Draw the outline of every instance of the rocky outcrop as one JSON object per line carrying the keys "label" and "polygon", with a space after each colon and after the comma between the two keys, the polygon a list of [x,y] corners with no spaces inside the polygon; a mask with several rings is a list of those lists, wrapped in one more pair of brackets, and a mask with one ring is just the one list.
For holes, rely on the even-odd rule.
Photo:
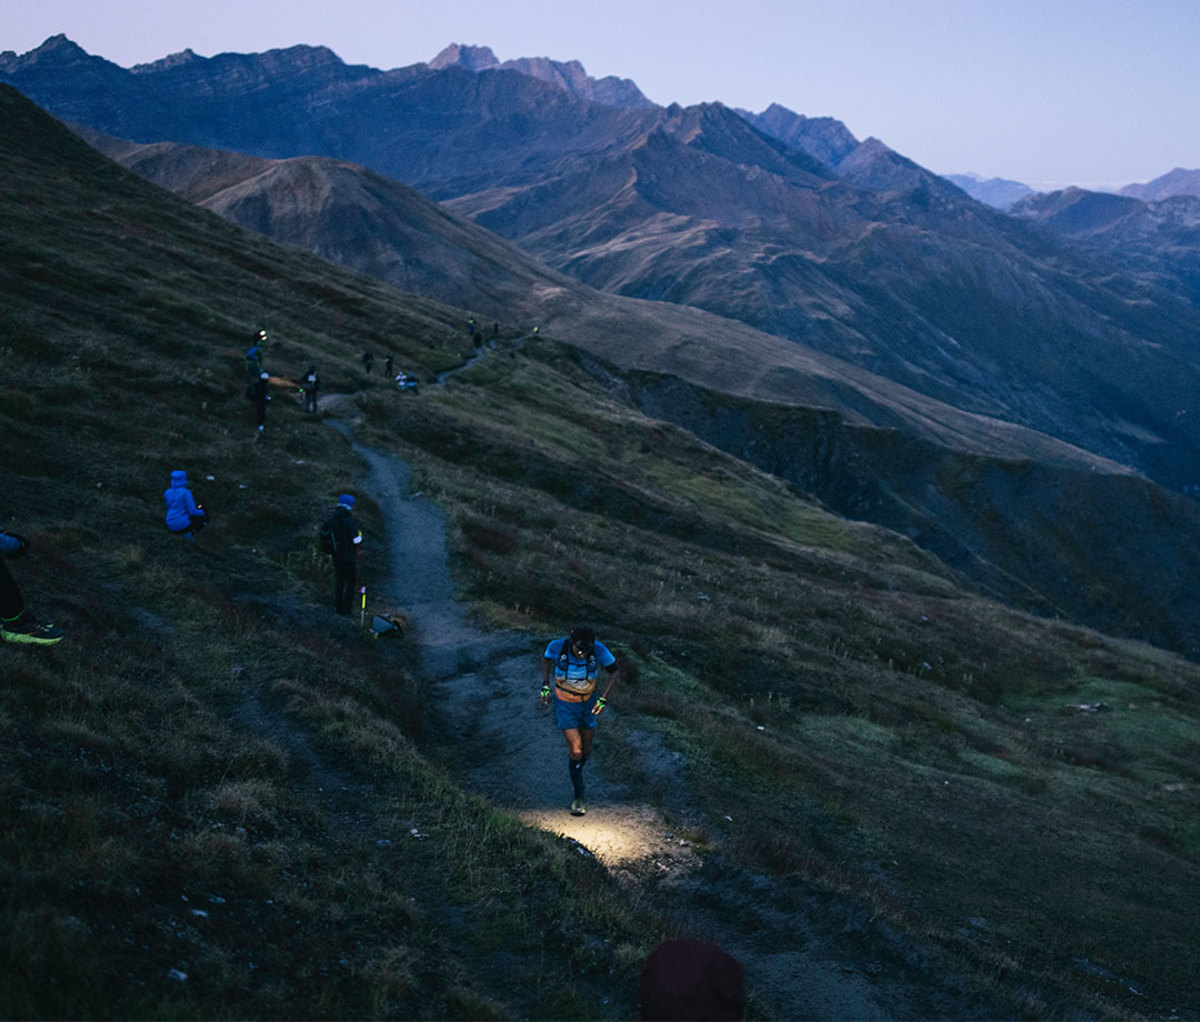
{"label": "rocky outcrop", "polygon": [[737,113],[762,132],[781,141],[793,149],[807,154],[834,169],[860,143],[841,121],[831,117],[810,118],[792,111],[778,104],[772,104],[758,115],[741,109]]}
{"label": "rocky outcrop", "polygon": [[472,72],[492,70],[512,70],[551,84],[584,100],[617,107],[647,108],[655,106],[632,81],[611,76],[600,79],[590,78],[579,61],[558,62],[545,57],[513,59],[501,63],[490,48],[485,46],[465,46],[455,43],[445,48],[428,65],[431,69],[442,70],[453,67]]}

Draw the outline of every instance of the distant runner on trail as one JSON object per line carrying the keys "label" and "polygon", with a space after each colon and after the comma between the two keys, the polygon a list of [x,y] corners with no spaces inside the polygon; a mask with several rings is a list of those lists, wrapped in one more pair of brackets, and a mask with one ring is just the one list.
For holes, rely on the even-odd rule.
{"label": "distant runner on trail", "polygon": [[300,388],[306,411],[312,414],[316,414],[318,409],[319,376],[314,365],[310,365],[307,370],[301,382]]}
{"label": "distant runner on trail", "polygon": [[265,427],[267,405],[271,398],[269,392],[269,374],[263,371],[251,387],[250,394],[255,406],[257,431],[261,433]]}
{"label": "distant runner on trail", "polygon": [[267,334],[265,330],[259,330],[254,333],[251,347],[247,351],[245,357],[245,370],[248,382],[253,382],[262,371],[262,349],[266,342]]}
{"label": "distant runner on trail", "polygon": [[[585,814],[583,767],[590,755],[598,716],[604,710],[607,698],[619,679],[619,669],[612,651],[596,640],[594,630],[585,626],[577,626],[567,637],[551,641],[546,648],[541,663],[542,684],[539,701],[544,708],[549,704],[551,696],[551,673],[555,679],[553,689],[556,724],[561,729],[569,751],[569,772],[574,794],[570,810],[573,815]],[[597,694],[597,676],[601,667],[608,673],[608,681],[602,694]]]}

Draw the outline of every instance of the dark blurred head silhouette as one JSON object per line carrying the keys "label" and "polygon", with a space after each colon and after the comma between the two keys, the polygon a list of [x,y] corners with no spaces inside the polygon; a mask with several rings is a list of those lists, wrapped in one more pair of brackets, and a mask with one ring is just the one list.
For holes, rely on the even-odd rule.
{"label": "dark blurred head silhouette", "polygon": [[745,1007],[744,971],[739,962],[715,944],[690,940],[668,940],[659,945],[646,959],[640,981],[641,1018],[647,1022],[714,1022],[743,1019]]}

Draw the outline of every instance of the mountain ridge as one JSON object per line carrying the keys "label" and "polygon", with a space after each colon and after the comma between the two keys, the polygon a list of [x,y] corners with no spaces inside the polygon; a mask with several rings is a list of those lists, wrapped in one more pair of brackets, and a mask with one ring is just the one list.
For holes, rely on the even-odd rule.
{"label": "mountain ridge", "polygon": [[985,179],[975,174],[946,174],[946,178],[974,198],[1003,211],[1007,211],[1013,204],[1035,193],[1034,189],[1021,182],[996,177]]}
{"label": "mountain ridge", "polygon": [[1116,266],[1131,277],[1145,282],[1147,286],[1179,295],[1194,305],[1200,305],[1200,197],[1181,192],[1153,201],[1129,195],[1093,192],[1073,187],[1062,191],[1029,196],[1012,205],[1009,213],[1038,225],[1041,229],[1079,245]]}
{"label": "mountain ridge", "polygon": [[[720,364],[741,367],[724,378],[729,393],[788,403],[815,402],[860,423],[892,428],[907,419],[907,428],[933,441],[980,453],[988,451],[1123,474],[1132,469],[1023,428],[945,406],[861,369],[699,310],[628,299],[596,291],[530,258],[524,251],[449,214],[414,191],[357,166],[324,158],[267,159],[173,143],[143,145],[109,138],[86,129],[75,129],[87,142],[145,178],[243,226],[393,283],[415,282],[412,274],[393,275],[369,257],[350,261],[319,249],[321,205],[337,193],[330,172],[344,173],[350,183],[362,176],[374,188],[386,187],[392,208],[403,208],[420,226],[418,232],[394,243],[403,248],[387,262],[403,261],[404,255],[428,251],[450,224],[455,228],[449,248],[469,252],[473,268],[479,268],[477,253],[496,248],[487,273],[461,273],[449,284],[488,317],[500,314],[501,305],[485,306],[487,289],[496,290],[497,267],[521,270],[515,283],[498,288],[504,308],[580,338],[605,358],[650,372],[663,372],[688,344],[687,335],[705,336],[718,345]],[[666,333],[662,346],[629,347],[616,323],[641,318],[654,331]],[[284,226],[252,200],[249,210],[241,203],[261,189],[268,206],[283,209]],[[446,284],[439,277],[429,277],[414,289],[438,298]],[[676,368],[697,383],[709,382],[711,369],[689,374],[686,358]],[[296,183],[321,181],[314,198]],[[489,287],[468,291],[470,281],[487,280]],[[852,387],[861,395],[849,401],[838,401]],[[831,380],[832,390],[819,382],[801,383],[806,374],[812,381]],[[762,354],[748,359],[744,353],[757,349]],[[585,302],[596,312],[579,313]]]}
{"label": "mountain ridge", "polygon": [[545,57],[524,57],[501,62],[488,46],[464,46],[456,43],[448,45],[426,65],[435,70],[457,67],[467,71],[476,72],[488,70],[512,70],[552,84],[581,98],[606,105],[637,108],[655,106],[631,80],[608,76],[598,79],[588,76],[582,64],[577,60],[562,62]]}
{"label": "mountain ridge", "polygon": [[1200,169],[1175,168],[1165,174],[1148,182],[1140,184],[1128,184],[1119,190],[1120,195],[1141,199],[1145,201],[1159,201],[1179,195],[1187,195],[1200,198]]}

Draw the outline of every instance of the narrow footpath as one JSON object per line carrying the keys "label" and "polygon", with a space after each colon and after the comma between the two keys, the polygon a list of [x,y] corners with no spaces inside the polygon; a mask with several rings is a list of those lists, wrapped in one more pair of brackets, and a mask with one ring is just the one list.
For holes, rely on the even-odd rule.
{"label": "narrow footpath", "polygon": [[[567,809],[572,797],[565,744],[554,724],[552,710],[538,706],[541,652],[554,637],[485,630],[471,622],[462,604],[456,600],[450,573],[443,513],[433,502],[411,492],[411,471],[404,460],[351,442],[371,468],[361,487],[381,508],[390,542],[385,553],[389,570],[368,595],[368,606],[402,609],[419,652],[421,672],[431,684],[436,697],[430,710],[441,730],[463,741],[465,773],[459,778],[498,807],[515,811],[528,823],[567,836],[611,868],[632,865],[639,859],[670,860],[672,870],[696,864],[693,852],[672,836],[671,828],[650,805],[638,802],[629,789],[605,777],[605,732],[622,728],[619,686],[608,710],[600,719],[594,753],[586,768],[588,815],[572,818]],[[657,745],[648,738],[641,743],[651,749]]]}

